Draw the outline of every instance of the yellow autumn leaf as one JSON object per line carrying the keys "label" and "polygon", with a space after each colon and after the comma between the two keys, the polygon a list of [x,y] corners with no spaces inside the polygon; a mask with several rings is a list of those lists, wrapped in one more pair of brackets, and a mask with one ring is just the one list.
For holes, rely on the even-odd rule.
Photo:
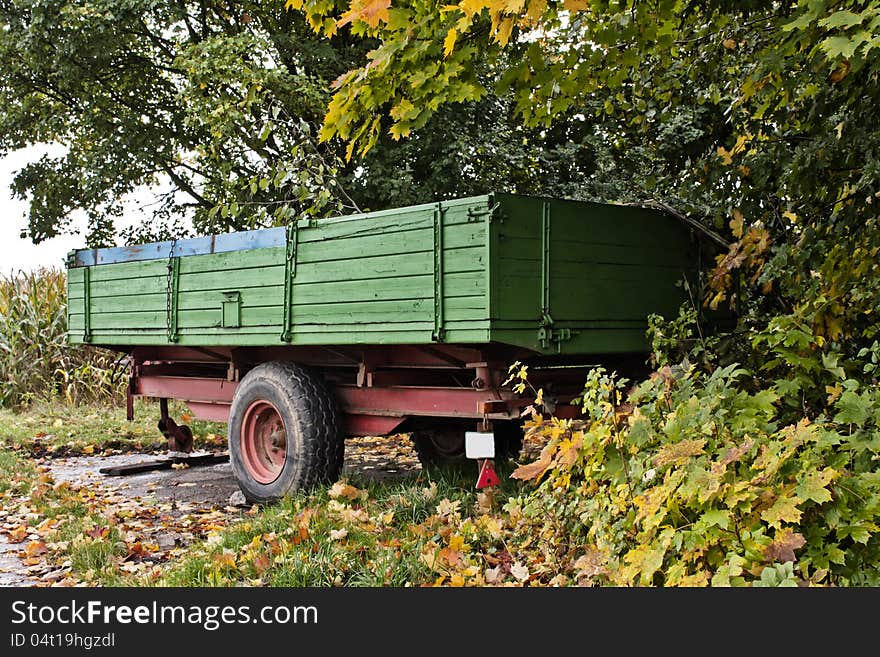
{"label": "yellow autumn leaf", "polygon": [[534,21],[538,20],[543,15],[547,8],[547,0],[529,0],[526,15],[528,18]]}
{"label": "yellow autumn leaf", "polygon": [[733,235],[738,239],[742,237],[743,233],[744,216],[739,209],[733,211],[733,219],[729,223]]}
{"label": "yellow autumn leaf", "polygon": [[504,47],[508,44],[514,24],[514,18],[508,17],[499,22],[494,37],[497,43]]}
{"label": "yellow autumn leaf", "polygon": [[718,146],[717,153],[722,162],[722,164],[726,166],[732,164],[733,160],[731,154],[727,149],[722,146]]}
{"label": "yellow autumn leaf", "polygon": [[389,18],[389,14],[388,10],[391,4],[391,0],[356,0],[350,4],[349,10],[343,14],[337,22],[337,27],[342,27],[356,20],[362,21],[372,28],[377,28],[380,22],[388,22]]}
{"label": "yellow autumn leaf", "polygon": [[485,4],[484,0],[463,0],[459,3],[458,7],[465,15],[469,17],[479,13],[485,8]]}
{"label": "yellow autumn leaf", "polygon": [[446,38],[444,40],[444,56],[447,57],[452,53],[458,34],[455,28],[453,28],[448,31]]}
{"label": "yellow autumn leaf", "polygon": [[736,155],[746,150],[746,144],[750,136],[744,135],[737,136],[737,140],[732,150],[730,151],[731,155]]}
{"label": "yellow autumn leaf", "polygon": [[570,12],[575,12],[582,11],[586,9],[588,5],[587,0],[564,0],[563,5],[564,9]]}

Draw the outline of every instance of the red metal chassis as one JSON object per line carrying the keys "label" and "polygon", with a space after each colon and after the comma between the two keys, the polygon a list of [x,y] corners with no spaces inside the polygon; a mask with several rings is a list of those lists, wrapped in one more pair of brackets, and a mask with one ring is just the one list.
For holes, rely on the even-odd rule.
{"label": "red metal chassis", "polygon": [[[197,418],[225,422],[238,383],[247,371],[260,363],[272,360],[289,360],[318,369],[335,392],[349,435],[383,435],[399,430],[407,420],[417,418],[453,418],[485,426],[493,421],[516,420],[533,399],[527,395],[522,397],[503,385],[508,366],[516,360],[526,360],[533,354],[498,345],[474,347],[438,344],[429,346],[401,345],[372,345],[357,347],[308,347],[288,346],[247,348],[162,346],[158,347],[136,347],[129,350],[130,374],[128,413],[133,418],[135,396],[183,400]],[[552,372],[552,384],[557,389],[544,396],[557,402],[555,414],[562,417],[576,417],[578,408],[567,404],[580,390],[587,364],[544,360],[530,370],[530,379],[537,387]]]}

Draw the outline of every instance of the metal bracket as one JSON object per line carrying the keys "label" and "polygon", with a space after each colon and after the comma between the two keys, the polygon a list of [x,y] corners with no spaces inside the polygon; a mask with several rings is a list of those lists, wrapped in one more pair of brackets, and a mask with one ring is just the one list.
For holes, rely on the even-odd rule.
{"label": "metal bracket", "polygon": [[90,275],[91,267],[83,267],[84,304],[84,323],[83,342],[88,343],[92,340],[90,321],[90,308],[91,304],[90,285]]}
{"label": "metal bracket", "polygon": [[284,276],[283,330],[279,338],[285,342],[291,342],[292,338],[292,300],[293,279],[296,274],[296,258],[298,243],[298,227],[296,222],[292,221],[287,225]]}
{"label": "metal bracket", "polygon": [[445,337],[444,320],[443,287],[443,218],[446,210],[441,203],[436,203],[433,215],[433,282],[434,302],[433,306],[434,328],[431,339],[436,342],[443,342]]}
{"label": "metal bracket", "polygon": [[[550,290],[551,270],[550,265],[551,241],[551,225],[550,206],[549,202],[544,201],[542,205],[541,250],[541,310],[543,318],[549,319],[550,315]],[[548,321],[552,325],[552,318]]]}
{"label": "metal bracket", "polygon": [[489,215],[490,221],[500,206],[500,203],[496,202],[485,209],[476,209],[471,207],[467,209],[467,215],[469,220],[473,219],[477,219],[483,216]]}
{"label": "metal bracket", "polygon": [[236,328],[241,326],[241,293],[238,291],[224,291],[221,303],[221,326],[224,328]]}

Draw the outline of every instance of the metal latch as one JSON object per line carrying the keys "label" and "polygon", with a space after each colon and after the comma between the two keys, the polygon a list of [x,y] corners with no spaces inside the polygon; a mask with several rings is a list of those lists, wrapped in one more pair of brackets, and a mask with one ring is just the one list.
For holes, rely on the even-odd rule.
{"label": "metal latch", "polygon": [[542,349],[547,349],[550,343],[555,343],[557,351],[561,352],[561,343],[571,339],[573,334],[571,329],[555,327],[552,317],[547,314],[543,314],[537,337]]}

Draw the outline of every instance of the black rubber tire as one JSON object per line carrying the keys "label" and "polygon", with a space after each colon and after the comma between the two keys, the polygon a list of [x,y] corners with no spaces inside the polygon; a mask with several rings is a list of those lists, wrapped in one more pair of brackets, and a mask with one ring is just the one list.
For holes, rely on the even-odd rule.
{"label": "black rubber tire", "polygon": [[[344,449],[344,437],[339,409],[333,394],[319,374],[306,367],[288,361],[273,361],[259,365],[245,375],[236,390],[231,406],[228,425],[228,443],[233,473],[246,500],[252,503],[264,503],[276,501],[288,493],[311,488],[336,481],[343,465]],[[281,472],[275,480],[267,484],[260,483],[249,473],[242,460],[241,444],[241,426],[244,413],[253,402],[261,400],[271,402],[278,411],[284,425],[286,436],[286,456]]]}
{"label": "black rubber tire", "polygon": [[496,438],[496,460],[517,460],[521,454],[524,435],[520,421],[496,421],[493,426],[493,430]]}
{"label": "black rubber tire", "polygon": [[412,433],[411,438],[414,449],[423,467],[432,467],[462,463],[466,461],[465,452],[465,446],[464,429],[455,427],[439,427],[435,429],[421,429]]}
{"label": "black rubber tire", "polygon": [[[466,462],[464,427],[446,427],[441,425],[436,428],[416,430],[410,435],[414,448],[423,467],[441,466]],[[492,425],[495,436],[496,461],[517,459],[521,451],[523,439],[523,434],[519,421],[497,421]]]}

